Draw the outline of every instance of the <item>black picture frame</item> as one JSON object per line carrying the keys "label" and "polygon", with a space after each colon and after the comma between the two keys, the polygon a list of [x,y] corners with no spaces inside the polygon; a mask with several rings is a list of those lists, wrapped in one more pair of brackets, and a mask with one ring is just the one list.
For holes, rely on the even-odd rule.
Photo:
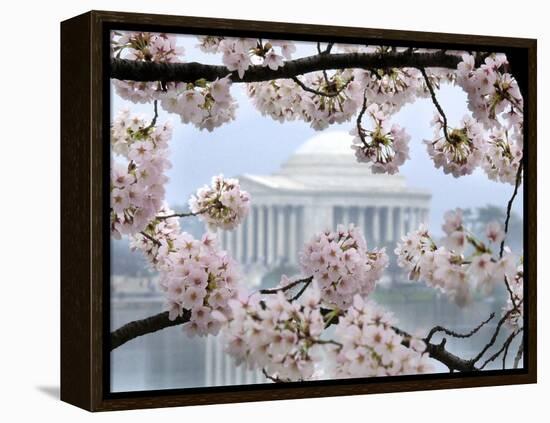
{"label": "black picture frame", "polygon": [[[531,383],[536,383],[537,367],[536,311],[537,185],[536,157],[537,57],[536,40],[528,39],[311,25],[97,11],[92,11],[61,22],[61,399],[86,410],[95,411],[316,397]],[[491,50],[505,52],[513,66],[514,75],[523,91],[525,103],[524,192],[525,308],[524,368],[507,370],[394,377],[202,388],[110,394],[108,385],[110,344],[109,293],[110,252],[109,231],[109,173],[110,153],[109,142],[110,96],[109,83],[112,70],[109,48],[109,32],[114,29],[197,34],[271,37],[305,41],[356,42],[465,50]]]}

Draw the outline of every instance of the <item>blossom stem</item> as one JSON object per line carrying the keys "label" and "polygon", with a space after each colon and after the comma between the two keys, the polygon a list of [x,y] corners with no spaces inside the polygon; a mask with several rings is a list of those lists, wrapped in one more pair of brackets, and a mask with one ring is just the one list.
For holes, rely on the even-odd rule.
{"label": "blossom stem", "polygon": [[298,279],[282,287],[275,288],[269,289],[263,289],[258,292],[261,294],[267,295],[271,294],[275,294],[280,291],[285,292],[302,283],[304,283],[306,287],[312,281],[313,277],[311,276],[306,278],[300,279]]}
{"label": "blossom stem", "polygon": [[422,66],[418,68],[421,73],[423,77],[427,87],[430,93],[432,101],[434,105],[443,119],[443,130],[445,138],[448,142],[451,142],[450,138],[448,134],[448,126],[447,119],[446,115],[437,98],[434,89],[430,80],[425,70]]}

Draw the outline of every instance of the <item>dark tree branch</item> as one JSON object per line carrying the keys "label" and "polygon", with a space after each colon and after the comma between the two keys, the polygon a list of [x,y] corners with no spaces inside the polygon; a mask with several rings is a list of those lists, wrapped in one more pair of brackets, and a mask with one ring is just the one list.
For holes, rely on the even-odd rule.
{"label": "dark tree branch", "polygon": [[[259,65],[250,66],[241,79],[236,71],[231,72],[225,66],[215,65],[207,65],[195,62],[183,63],[173,63],[143,62],[112,58],[110,65],[110,74],[111,78],[122,80],[176,82],[194,82],[199,79],[210,81],[230,75],[232,82],[258,82],[291,77],[316,71],[354,68],[368,69],[377,68],[400,68],[404,67],[427,68],[441,68],[456,69],[462,58],[457,55],[448,54],[440,50],[435,52],[423,53],[391,52],[383,54],[375,53],[324,53],[292,60],[286,61],[284,65],[275,70]],[[475,61],[481,63],[480,57]]]}
{"label": "dark tree branch", "polygon": [[[444,337],[441,342],[437,344],[424,340],[426,344],[426,351],[430,357],[444,364],[450,371],[473,372],[478,370],[472,361],[463,359],[446,350],[446,340]],[[403,337],[402,345],[409,347],[410,341],[413,337],[405,331],[396,327],[392,327],[396,333]]]}
{"label": "dark tree branch", "polygon": [[141,235],[148,239],[150,241],[154,243],[155,245],[160,246],[161,244],[158,240],[153,237],[145,232],[146,231],[141,231],[140,234]]}
{"label": "dark tree branch", "polygon": [[520,361],[523,355],[524,345],[523,338],[518,348],[518,350],[514,359],[514,366],[513,364],[514,369],[518,368],[519,364]]}
{"label": "dark tree branch", "polygon": [[138,337],[170,327],[182,324],[188,321],[191,315],[190,311],[184,309],[182,315],[173,320],[169,320],[169,313],[167,312],[160,313],[144,319],[133,321],[112,332],[110,336],[110,352],[129,341]]}
{"label": "dark tree branch", "polygon": [[[269,289],[263,289],[258,292],[261,294],[275,294],[280,291],[285,292],[302,283],[303,283],[306,288],[313,279],[313,277],[311,276],[306,278],[298,279],[282,287],[275,288]],[[301,289],[305,290],[304,288]]]}
{"label": "dark tree branch", "polygon": [[368,143],[366,142],[365,137],[364,131],[362,125],[362,120],[367,108],[367,102],[368,100],[366,94],[366,89],[363,93],[363,101],[362,106],[358,114],[356,121],[356,126],[359,138],[360,138],[364,147],[368,147]]}
{"label": "dark tree branch", "polygon": [[150,124],[146,129],[150,129],[155,126],[158,118],[158,100],[154,100],[153,104],[154,106],[154,115],[152,120]]}
{"label": "dark tree branch", "polygon": [[434,89],[424,68],[418,68],[423,77],[427,87],[430,93],[432,101],[441,116],[443,120],[443,130],[446,141],[450,141],[448,130],[448,123],[446,115],[437,99]]}
{"label": "dark tree branch", "polygon": [[[295,77],[290,78],[305,91],[311,93],[321,96],[331,98],[339,96],[347,87],[353,79],[352,77],[339,89],[335,91],[320,91],[307,86],[297,77],[293,76]],[[326,82],[329,87],[330,83],[327,78]]]}
{"label": "dark tree branch", "polygon": [[[144,319],[131,322],[112,332],[111,333],[110,350],[112,351],[127,342],[138,337],[187,322],[190,317],[190,312],[185,309],[182,315],[173,321],[168,319],[168,312],[164,312]],[[426,352],[434,359],[444,364],[451,370],[469,372],[478,370],[470,360],[465,360],[451,353],[445,349],[445,339],[441,343],[437,344],[427,343]],[[407,347],[411,337],[408,333],[395,327],[396,332],[405,338],[403,342]]]}
{"label": "dark tree branch", "polygon": [[278,383],[284,383],[285,381],[279,378],[268,374],[264,367],[263,369],[262,367],[262,373],[265,377],[273,382]]}
{"label": "dark tree branch", "polygon": [[197,216],[203,213],[205,213],[209,210],[215,206],[211,206],[202,209],[196,212],[189,212],[175,213],[168,215],[161,215],[154,217],[159,220],[163,220],[176,217],[180,218]]}
{"label": "dark tree branch", "polygon": [[499,257],[502,258],[503,254],[506,237],[509,229],[509,225],[513,203],[517,195],[522,180],[523,158],[519,164],[516,176],[515,184],[513,193],[507,204],[504,233],[505,235],[500,245]]}
{"label": "dark tree branch", "polygon": [[508,337],[503,344],[502,347],[493,354],[488,358],[487,358],[480,368],[481,369],[485,368],[489,363],[495,360],[504,352],[505,353],[503,361],[503,370],[505,367],[505,361],[507,352],[510,345],[513,340],[518,334],[521,331],[513,331]]}
{"label": "dark tree branch", "polygon": [[516,309],[512,308],[506,313],[502,317],[499,321],[492,336],[490,340],[483,348],[471,361],[474,364],[480,360],[483,356],[495,343],[497,339],[501,329],[505,322],[509,317]]}
{"label": "dark tree branch", "polygon": [[495,313],[491,313],[487,319],[483,321],[476,327],[467,333],[458,333],[442,326],[436,326],[432,328],[425,339],[426,342],[430,342],[432,337],[438,332],[442,332],[449,336],[456,338],[467,338],[472,336],[480,330],[484,326],[495,317]]}
{"label": "dark tree branch", "polygon": [[312,282],[312,278],[311,278],[304,283],[302,287],[289,301],[292,302],[300,298],[311,283]]}

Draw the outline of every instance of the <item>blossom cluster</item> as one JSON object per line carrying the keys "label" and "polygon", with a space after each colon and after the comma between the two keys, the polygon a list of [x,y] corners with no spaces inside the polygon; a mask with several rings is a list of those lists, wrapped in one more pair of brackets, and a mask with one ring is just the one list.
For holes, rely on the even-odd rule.
{"label": "blossom cluster", "polygon": [[131,116],[128,110],[122,110],[114,119],[111,129],[111,141],[112,151],[118,156],[111,166],[110,200],[110,223],[112,236],[119,239],[122,234],[132,234],[141,231],[154,216],[163,204],[165,191],[164,186],[167,180],[165,172],[170,166],[168,159],[168,142],[172,135],[172,129],[169,123],[161,125],[151,125],[141,116]]}
{"label": "blossom cluster", "polygon": [[291,59],[292,55],[296,50],[294,43],[290,41],[274,40],[267,40],[248,38],[240,38],[200,36],[198,46],[203,52],[210,53],[222,53],[222,63],[231,71],[236,71],[241,79],[250,66],[255,65],[260,65],[275,70],[282,66],[285,60]]}
{"label": "blossom cluster", "polygon": [[370,102],[387,107],[394,113],[401,109],[405,104],[413,102],[416,97],[425,95],[422,82],[422,77],[420,73],[417,69],[409,68],[382,68],[370,70],[358,69],[353,70],[353,74],[354,78],[362,89],[363,94]]}
{"label": "blossom cluster", "polygon": [[336,71],[331,75],[321,72],[311,72],[300,79],[301,83],[313,91],[307,91],[292,79],[281,79],[247,84],[247,92],[254,105],[264,116],[268,116],[280,122],[290,121],[298,119],[311,124],[312,129],[321,130],[326,128],[331,124],[349,121],[356,112],[363,101],[361,88],[349,72]]}
{"label": "blossom cluster", "polygon": [[230,301],[232,316],[228,321],[224,331],[226,350],[238,363],[245,363],[250,368],[261,368],[271,377],[284,381],[290,381],[310,379],[314,375],[315,363],[322,359],[320,350],[323,342],[319,339],[324,329],[324,320],[320,310],[321,294],[314,282],[297,301],[289,301],[280,289],[275,295],[269,295],[263,298],[258,294],[244,295]]}
{"label": "blossom cluster", "polygon": [[317,282],[321,291],[321,298],[324,303],[344,310],[351,305],[354,295],[358,294],[366,298],[374,290],[376,282],[381,276],[383,270],[388,264],[388,258],[384,249],[368,252],[366,242],[359,228],[352,225],[346,228],[340,224],[335,232],[327,231],[316,234],[309,242],[305,244],[304,249],[300,254],[300,262],[303,273],[312,276]]}
{"label": "blossom cluster", "polygon": [[462,62],[458,64],[456,81],[468,94],[468,105],[475,118],[487,128],[500,127],[502,124],[501,120],[505,121],[508,128],[521,129],[523,117],[523,99],[516,80],[507,72],[509,64],[505,54],[492,54],[486,57],[483,64],[476,68],[474,56],[466,53],[462,57]]}
{"label": "blossom cluster", "polygon": [[198,80],[193,83],[172,83],[166,91],[159,92],[157,96],[160,102],[161,107],[171,113],[177,114],[180,118],[182,123],[186,124],[191,123],[201,130],[204,129],[211,131],[220,126],[235,119],[235,113],[237,104],[230,92],[231,82],[228,76],[211,82],[202,79]]}
{"label": "blossom cluster", "polygon": [[187,312],[189,313],[189,321],[183,324],[184,331],[190,336],[198,335],[217,334],[221,328],[222,322],[218,316],[223,316],[226,320],[233,315],[228,302],[237,295],[239,272],[237,264],[226,252],[218,249],[215,236],[206,232],[199,241],[185,231],[172,238],[161,239],[157,256],[158,268],[160,272],[160,286],[165,294],[169,313],[169,319],[173,320]]}
{"label": "blossom cluster", "polygon": [[438,246],[424,225],[417,229],[405,235],[395,250],[398,265],[408,271],[410,280],[423,280],[427,285],[440,290],[445,293],[459,305],[467,304],[471,299],[474,289],[480,289],[486,292],[490,292],[496,283],[515,275],[516,257],[506,248],[502,258],[494,258],[488,245],[500,243],[504,235],[501,227],[496,221],[488,224],[486,229],[487,245],[474,237],[474,235],[464,227],[462,214],[461,210],[446,212],[443,227],[445,234],[442,240],[443,245]]}
{"label": "blossom cluster", "polygon": [[523,146],[522,137],[516,132],[511,132],[502,128],[495,128],[490,132],[485,144],[484,158],[482,166],[489,179],[505,183],[515,184],[521,160],[523,156]]}
{"label": "blossom cluster", "polygon": [[158,211],[155,217],[151,219],[145,228],[141,232],[135,233],[130,237],[130,247],[132,251],[141,251],[153,269],[158,270],[165,267],[167,255],[170,250],[171,246],[175,245],[175,242],[180,235],[181,231],[179,220],[174,211],[164,204]]}
{"label": "blossom cluster", "polygon": [[396,124],[390,126],[389,117],[385,109],[374,103],[366,107],[365,114],[371,119],[373,129],[369,130],[364,128],[359,124],[350,132],[354,137],[352,147],[359,162],[372,163],[371,169],[373,173],[383,173],[394,174],[398,172],[399,168],[409,157],[409,149],[408,145],[410,137],[403,128]]}
{"label": "blossom cluster", "polygon": [[358,295],[353,298],[353,304],[344,315],[340,317],[334,335],[335,341],[341,343],[342,347],[333,349],[334,359],[330,361],[332,367],[330,372],[334,378],[347,378],[389,376],[409,374],[422,374],[434,371],[429,355],[425,353],[426,345],[422,340],[412,337],[406,337],[408,347],[404,345],[405,338],[394,330],[395,321],[394,316],[373,302],[366,302]]}
{"label": "blossom cluster", "polygon": [[192,212],[196,214],[212,229],[219,228],[229,230],[233,229],[239,225],[249,212],[250,204],[250,197],[248,193],[241,189],[237,179],[229,178],[224,178],[223,175],[213,176],[210,186],[206,185],[198,190],[196,194],[192,196],[189,201],[189,205]]}
{"label": "blossom cluster", "polygon": [[464,116],[460,123],[459,127],[455,128],[448,127],[445,131],[443,118],[437,112],[432,121],[434,128],[434,140],[424,140],[428,153],[432,159],[436,168],[443,168],[444,174],[451,174],[455,177],[471,174],[477,166],[479,166],[484,156],[485,143],[484,142],[484,134],[482,126],[469,116]]}

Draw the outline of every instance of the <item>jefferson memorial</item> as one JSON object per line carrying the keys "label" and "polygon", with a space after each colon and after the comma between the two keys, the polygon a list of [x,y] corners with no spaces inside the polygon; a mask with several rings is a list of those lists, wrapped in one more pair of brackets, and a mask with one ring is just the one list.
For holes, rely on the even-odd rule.
{"label": "jefferson memorial", "polygon": [[[345,132],[324,132],[306,141],[283,165],[278,172],[270,175],[243,174],[238,177],[242,188],[250,193],[252,200],[250,212],[242,224],[233,231],[219,231],[222,246],[241,264],[251,286],[275,285],[282,273],[293,275],[299,273],[299,254],[302,245],[317,232],[327,229],[335,229],[337,225],[353,223],[362,228],[369,249],[386,246],[390,256],[397,241],[407,232],[428,221],[431,195],[428,191],[407,186],[405,178],[400,175],[372,174],[369,164],[357,162],[351,146],[352,137]],[[206,348],[206,386],[266,382],[262,374],[235,367],[218,342],[218,337],[208,337]],[[390,283],[396,272],[396,268],[391,266],[383,283]]]}

